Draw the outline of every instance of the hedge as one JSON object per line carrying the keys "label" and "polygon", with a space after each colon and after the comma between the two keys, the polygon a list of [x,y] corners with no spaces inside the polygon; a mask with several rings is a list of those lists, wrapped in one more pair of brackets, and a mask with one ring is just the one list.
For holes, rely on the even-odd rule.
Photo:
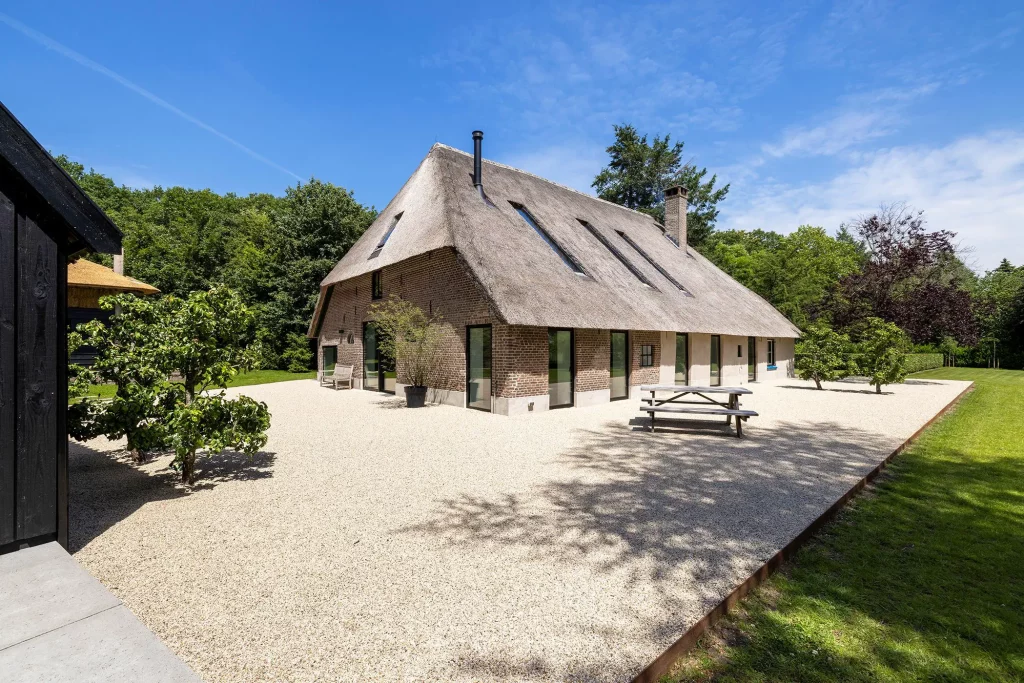
{"label": "hedge", "polygon": [[915,353],[913,354],[908,354],[906,368],[908,373],[913,373],[935,368],[943,367],[944,358],[942,353]]}

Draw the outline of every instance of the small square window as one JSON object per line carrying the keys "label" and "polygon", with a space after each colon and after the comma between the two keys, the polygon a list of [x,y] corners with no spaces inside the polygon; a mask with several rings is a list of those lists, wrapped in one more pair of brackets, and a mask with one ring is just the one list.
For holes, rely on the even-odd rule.
{"label": "small square window", "polygon": [[383,299],[382,273],[381,269],[372,273],[371,291],[373,300]]}
{"label": "small square window", "polygon": [[640,367],[653,367],[653,345],[649,344],[641,345]]}

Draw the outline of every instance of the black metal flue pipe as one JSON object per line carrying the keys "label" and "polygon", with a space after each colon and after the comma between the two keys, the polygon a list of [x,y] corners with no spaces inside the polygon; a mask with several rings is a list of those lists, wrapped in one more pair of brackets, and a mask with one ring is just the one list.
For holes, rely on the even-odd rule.
{"label": "black metal flue pipe", "polygon": [[472,133],[474,144],[474,177],[473,175],[474,186],[481,190],[482,186],[482,146],[483,132],[478,130]]}

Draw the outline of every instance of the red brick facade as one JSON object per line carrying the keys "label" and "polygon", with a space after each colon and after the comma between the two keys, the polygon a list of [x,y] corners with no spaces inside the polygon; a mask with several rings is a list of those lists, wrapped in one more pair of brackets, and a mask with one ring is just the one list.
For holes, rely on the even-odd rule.
{"label": "red brick facade", "polygon": [[[630,384],[634,386],[645,384],[660,384],[661,344],[660,333],[656,331],[635,331],[630,333],[631,357]],[[653,345],[653,364],[649,367],[641,367],[642,347],[645,345]]]}
{"label": "red brick facade", "polygon": [[[549,356],[548,327],[508,326],[495,317],[481,290],[465,268],[454,250],[445,247],[381,269],[382,301],[393,294],[413,303],[428,313],[442,316],[444,336],[439,374],[431,388],[453,392],[464,392],[466,388],[466,326],[488,324],[492,325],[492,397],[511,400],[547,396]],[[322,346],[337,345],[337,363],[354,366],[354,376],[361,381],[363,373],[363,325],[370,320],[369,309],[372,304],[372,273],[335,284],[319,333],[319,367],[323,366]],[[605,329],[575,329],[575,393],[609,390],[610,331]],[[657,331],[629,331],[630,385],[659,384],[661,379],[661,333]],[[641,367],[644,345],[652,346],[651,365]],[[440,400],[458,404],[459,393]],[[738,371],[745,377],[746,367],[744,358]],[[403,374],[400,366],[397,379],[402,382]],[[691,358],[691,364],[700,362],[700,358]]]}
{"label": "red brick facade", "polygon": [[610,334],[609,330],[583,329],[576,329],[575,334],[576,366],[576,392],[583,392],[609,389],[610,361]]}

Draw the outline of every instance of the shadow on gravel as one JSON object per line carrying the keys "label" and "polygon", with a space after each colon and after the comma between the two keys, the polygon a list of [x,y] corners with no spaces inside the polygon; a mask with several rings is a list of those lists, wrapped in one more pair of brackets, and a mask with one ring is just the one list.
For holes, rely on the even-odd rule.
{"label": "shadow on gravel", "polygon": [[796,385],[785,385],[779,384],[779,388],[828,392],[866,394],[883,396],[886,395],[891,395],[895,392],[883,391],[879,394],[875,389],[850,389],[828,388],[824,388],[820,390],[815,387]]}
{"label": "shadow on gravel", "polygon": [[[890,452],[879,434],[846,428],[834,423],[814,424],[781,423],[769,430],[745,425],[745,439],[728,436],[719,422],[722,436],[660,430],[652,433],[619,423],[609,423],[600,429],[581,432],[578,445],[555,456],[571,466],[572,474],[522,493],[491,498],[469,495],[440,500],[434,515],[400,532],[428,536],[447,545],[513,546],[527,551],[528,556],[577,566],[587,563],[596,574],[625,571],[631,583],[653,591],[653,604],[665,618],[644,624],[639,638],[656,651],[667,646],[736,585],[821,514]],[[502,678],[507,662],[482,659],[465,659],[466,672],[500,680],[517,679],[515,668]],[[586,637],[586,633],[610,628],[581,614],[580,624],[566,624],[567,638]],[[646,662],[633,671],[604,671],[600,679],[635,676]],[[637,629],[605,635],[637,644]],[[554,664],[553,677],[564,679],[573,673]],[[587,662],[584,666],[602,668],[600,662]]]}
{"label": "shadow on gravel", "polygon": [[205,490],[227,481],[250,481],[271,477],[275,453],[261,452],[251,457],[232,451],[227,451],[211,456],[199,456],[197,464],[197,484],[190,489],[180,485],[180,473],[165,467],[152,472],[153,460],[163,458],[168,454],[154,454],[147,464],[136,464],[124,450],[106,452],[69,440],[69,549],[73,553],[82,548],[99,535],[149,502],[170,500],[189,495],[194,490]]}

